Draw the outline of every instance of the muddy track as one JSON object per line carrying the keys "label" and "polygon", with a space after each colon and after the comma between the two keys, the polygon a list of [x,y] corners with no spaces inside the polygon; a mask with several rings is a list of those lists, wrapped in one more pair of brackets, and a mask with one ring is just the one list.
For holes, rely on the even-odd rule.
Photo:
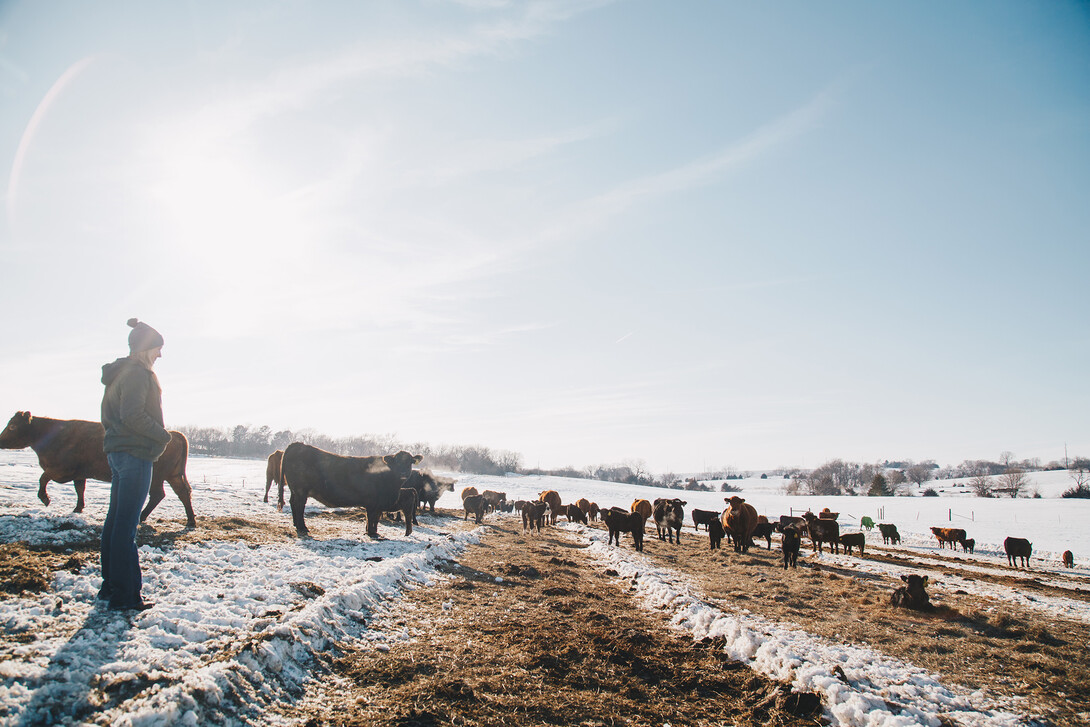
{"label": "muddy track", "polygon": [[820,725],[821,705],[816,695],[797,694],[730,659],[711,644],[698,644],[670,629],[658,616],[646,613],[626,594],[626,583],[589,564],[574,536],[554,529],[528,537],[513,518],[490,521],[488,536],[446,569],[452,579],[440,585],[409,592],[397,606],[397,616],[376,627],[402,629],[412,636],[386,651],[370,647],[353,647],[332,666],[340,679],[329,688],[315,690],[284,716],[308,725],[529,725],[554,724],[610,725],[645,724],[700,725]]}
{"label": "muddy track", "polygon": [[[679,547],[658,541],[653,530],[645,553],[659,564],[690,574],[710,601],[725,611],[747,609],[762,617],[797,626],[807,632],[838,642],[867,645],[886,654],[941,674],[945,682],[1021,698],[1020,710],[1053,724],[1089,724],[1090,700],[1084,685],[1090,683],[1090,627],[1084,622],[1055,618],[963,591],[931,593],[936,611],[924,614],[890,607],[889,594],[898,583],[896,576],[871,573],[816,556],[805,543],[798,569],[785,572],[775,539],[771,551],[762,544],[741,555],[730,550],[709,551],[707,535],[686,531]],[[936,572],[1027,591],[1087,600],[1081,591],[1048,586],[1025,576],[994,575],[958,566],[958,560],[936,565],[932,556],[918,556],[907,550],[877,553],[868,547],[865,558],[903,567],[903,572]]]}

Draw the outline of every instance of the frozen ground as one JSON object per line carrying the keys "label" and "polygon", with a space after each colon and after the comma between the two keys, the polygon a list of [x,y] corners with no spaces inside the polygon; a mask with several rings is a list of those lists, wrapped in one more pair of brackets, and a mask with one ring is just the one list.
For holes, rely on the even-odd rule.
{"label": "frozen ground", "polygon": [[[315,657],[336,642],[371,639],[381,648],[406,636],[373,626],[406,588],[426,587],[442,577],[434,567],[478,540],[482,531],[455,527],[451,520],[425,517],[408,538],[400,526],[382,523],[378,543],[362,538],[362,525],[331,539],[296,540],[260,545],[234,540],[205,540],[170,549],[143,548],[146,597],[158,604],[152,610],[129,617],[104,612],[93,600],[100,581],[97,566],[89,564],[76,574],[58,570],[52,591],[37,597],[0,599],[0,724],[107,722],[114,724],[277,724],[277,717],[266,709],[295,695],[310,676]],[[725,635],[730,653],[773,676],[825,694],[833,723],[847,725],[937,724],[935,713],[955,711],[963,724],[1018,724],[1017,711],[1000,699],[956,692],[935,677],[872,652],[829,643],[752,613],[725,615],[705,604],[682,575],[652,569],[629,549],[605,548],[597,531],[569,526],[589,544],[588,554],[629,577],[639,572],[639,591],[650,607],[672,609],[675,624],[696,636]],[[780,495],[770,480],[740,482],[747,500],[769,515],[829,506],[848,524],[864,515],[898,525],[907,545],[925,556],[939,553],[928,527],[956,523],[978,540],[976,561],[982,570],[1006,568],[1001,543],[1006,534],[1026,537],[1035,543],[1034,565],[1042,578],[1086,582],[1085,547],[1077,543],[1090,521],[1090,502],[1065,500],[981,500],[964,496],[932,498],[797,498]],[[68,513],[75,502],[70,485],[51,484],[52,506],[46,509],[36,499],[39,468],[30,450],[0,453],[0,543],[55,544],[88,540],[104,516],[108,489],[104,483],[88,483],[87,508],[80,516]],[[198,518],[212,514],[291,529],[289,516],[262,502],[265,462],[193,457],[188,464]],[[664,491],[563,478],[466,476],[438,505],[458,507],[457,492],[466,485],[503,490],[513,499],[556,488],[567,502],[583,496],[605,505],[627,505],[636,497],[658,498]],[[721,509],[723,493],[675,493],[694,507]],[[152,517],[183,521],[182,509],[170,490]],[[1034,607],[1077,618],[1079,604],[1037,599]],[[1076,568],[1061,569],[1058,554],[1068,547],[1076,553]],[[880,564],[842,558],[849,567],[880,568]],[[883,699],[903,705],[900,715],[882,709]],[[996,599],[1016,598],[1010,589],[990,588]],[[848,684],[832,675],[838,665],[848,677]],[[967,587],[938,581],[937,587]],[[983,580],[972,587],[990,589]]]}

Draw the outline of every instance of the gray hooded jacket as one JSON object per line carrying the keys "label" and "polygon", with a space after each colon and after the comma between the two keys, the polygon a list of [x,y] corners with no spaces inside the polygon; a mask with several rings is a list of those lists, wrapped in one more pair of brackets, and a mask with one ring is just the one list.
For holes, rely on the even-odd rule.
{"label": "gray hooded jacket", "polygon": [[102,382],[106,387],[101,406],[101,421],[105,429],[105,435],[103,448],[106,453],[125,452],[141,459],[154,462],[161,456],[171,438],[169,432],[165,428],[161,402],[161,388],[154,372],[126,356],[103,366]]}

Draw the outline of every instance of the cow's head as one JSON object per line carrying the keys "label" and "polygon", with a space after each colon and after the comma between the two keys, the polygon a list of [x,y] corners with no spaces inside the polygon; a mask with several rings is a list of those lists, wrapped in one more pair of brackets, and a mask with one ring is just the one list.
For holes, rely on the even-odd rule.
{"label": "cow's head", "polygon": [[921,576],[913,574],[908,575],[901,575],[901,579],[908,585],[908,590],[911,592],[922,592],[926,588],[928,581],[928,576]]}
{"label": "cow's head", "polygon": [[395,454],[383,456],[383,461],[389,468],[394,473],[403,478],[408,478],[411,473],[413,465],[419,463],[423,457],[422,455],[413,455],[403,450]]}
{"label": "cow's head", "polygon": [[9,449],[22,449],[32,444],[31,426],[32,418],[30,411],[16,413],[9,421],[7,425],[0,434],[0,448]]}

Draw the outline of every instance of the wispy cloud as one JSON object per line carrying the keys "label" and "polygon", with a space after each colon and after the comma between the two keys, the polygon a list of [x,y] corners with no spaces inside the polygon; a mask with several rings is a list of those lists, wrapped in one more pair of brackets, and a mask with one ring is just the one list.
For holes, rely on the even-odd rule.
{"label": "wispy cloud", "polygon": [[222,136],[231,136],[248,128],[259,119],[288,110],[308,108],[321,96],[362,80],[417,75],[455,66],[466,61],[510,50],[515,44],[530,41],[551,31],[558,25],[606,3],[601,0],[586,0],[579,2],[538,2],[514,5],[518,14],[485,22],[477,21],[458,32],[366,43],[309,60],[294,57],[273,73],[252,83],[249,89],[225,89],[224,98],[203,108],[194,118],[183,120],[183,124],[211,130]]}
{"label": "wispy cloud", "polygon": [[646,176],[623,183],[576,206],[556,224],[543,233],[542,241],[547,242],[584,234],[636,205],[711,183],[728,173],[756,160],[789,143],[809,130],[824,116],[832,102],[832,91],[826,91],[819,94],[804,105],[764,125],[752,133],[715,154],[660,173]]}

